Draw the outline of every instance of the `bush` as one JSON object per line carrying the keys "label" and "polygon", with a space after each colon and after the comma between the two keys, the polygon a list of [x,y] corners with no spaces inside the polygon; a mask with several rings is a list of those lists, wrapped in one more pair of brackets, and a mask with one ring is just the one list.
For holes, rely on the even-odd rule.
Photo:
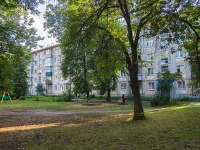
{"label": "bush", "polygon": [[161,105],[160,101],[158,97],[155,97],[151,99],[150,103],[152,107],[159,106]]}
{"label": "bush", "polygon": [[60,102],[62,101],[63,102],[71,102],[74,97],[72,94],[68,93],[62,93],[64,94],[60,95],[58,99],[56,100]]}
{"label": "bush", "polygon": [[25,100],[27,98],[24,96],[20,96],[19,100]]}

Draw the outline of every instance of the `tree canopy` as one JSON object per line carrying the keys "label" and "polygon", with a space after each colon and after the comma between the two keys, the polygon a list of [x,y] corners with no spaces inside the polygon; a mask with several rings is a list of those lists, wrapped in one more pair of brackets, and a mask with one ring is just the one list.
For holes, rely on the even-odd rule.
{"label": "tree canopy", "polygon": [[[21,80],[16,79],[16,76],[20,74],[27,73],[26,71],[30,58],[30,51],[32,48],[37,46],[37,40],[43,39],[36,34],[36,29],[29,27],[33,24],[33,19],[28,16],[30,10],[33,13],[37,13],[36,8],[37,5],[43,1],[31,0],[26,1],[14,0],[2,0],[0,6],[0,19],[1,17],[0,24],[0,78],[1,82],[0,87],[0,91],[5,90],[11,90],[18,91],[13,88],[19,88],[19,82],[23,80],[27,82],[27,77],[25,74]],[[26,84],[22,85],[27,88]]]}
{"label": "tree canopy", "polygon": [[[60,39],[61,45],[69,46],[69,43],[75,47],[81,42],[86,41],[90,46],[92,40],[95,39],[94,36],[98,36],[99,31],[103,32],[110,36],[116,45],[118,50],[122,53],[127,71],[130,76],[130,85],[133,93],[134,109],[134,113],[133,120],[145,119],[140,95],[138,77],[138,64],[140,61],[138,58],[138,46],[142,37],[148,38],[155,36],[163,36],[171,45],[176,44],[180,46],[187,41],[187,37],[196,37],[198,40],[196,32],[199,28],[199,20],[198,16],[199,12],[199,3],[194,0],[184,1],[186,0],[155,0],[151,1],[145,0],[142,1],[138,0],[133,1],[131,0],[101,0],[103,1],[89,0],[85,1],[79,0],[74,1],[66,0],[61,0],[57,6],[50,5],[49,7],[51,10],[46,12],[47,23],[45,25],[49,32]],[[193,41],[192,38],[189,38],[189,41]]]}

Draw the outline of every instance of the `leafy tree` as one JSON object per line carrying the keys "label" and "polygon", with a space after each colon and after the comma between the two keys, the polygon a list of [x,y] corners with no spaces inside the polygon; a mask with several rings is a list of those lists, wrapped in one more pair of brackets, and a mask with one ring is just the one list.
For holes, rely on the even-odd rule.
{"label": "leafy tree", "polygon": [[[0,6],[0,15],[1,19],[0,24],[0,69],[1,67],[0,74],[0,78],[1,82],[0,87],[0,91],[4,90],[13,91],[14,89],[14,85],[19,86],[17,85],[22,83],[16,83],[22,79],[17,79],[17,77],[21,72],[26,72],[27,66],[29,62],[30,56],[30,50],[37,45],[37,41],[42,39],[41,37],[36,35],[36,31],[34,28],[30,28],[33,22],[32,18],[28,19],[28,10],[34,13],[37,13],[36,8],[37,4],[43,1],[31,0],[27,1],[15,0],[2,0]],[[27,77],[23,75],[23,81],[27,81]],[[28,86],[23,86],[26,87]]]}
{"label": "leafy tree", "polygon": [[[51,33],[61,39],[61,43],[65,43],[69,41],[75,48],[78,42],[79,43],[86,39],[92,41],[95,35],[97,36],[99,31],[103,31],[109,35],[118,45],[125,58],[126,68],[130,77],[130,85],[133,93],[134,109],[134,113],[133,120],[140,120],[145,118],[139,90],[138,73],[138,64],[141,62],[138,58],[138,47],[141,37],[149,38],[158,35],[165,35],[170,43],[174,42],[181,33],[181,37],[186,37],[186,33],[182,33],[183,27],[189,31],[191,30],[190,25],[182,20],[182,16],[185,11],[191,11],[187,8],[193,7],[197,7],[197,5],[191,3],[194,1],[187,1],[177,0],[173,1],[166,0],[142,1],[138,0],[134,1],[130,0],[106,0],[98,1],[90,0],[84,1],[80,0],[72,1],[63,0],[55,7],[51,6],[52,12],[47,12],[48,23],[46,25]],[[65,45],[69,47],[69,44]],[[197,20],[198,18],[193,19]]]}
{"label": "leafy tree", "polygon": [[44,95],[45,88],[44,87],[40,82],[37,86],[36,93],[37,91],[37,95]]}
{"label": "leafy tree", "polygon": [[161,100],[165,103],[168,103],[170,98],[170,94],[173,82],[175,81],[182,80],[182,76],[181,73],[177,72],[178,73],[172,73],[168,70],[164,70],[166,71],[159,73],[161,72],[157,73],[157,77],[158,85],[157,87],[158,95],[160,99]]}

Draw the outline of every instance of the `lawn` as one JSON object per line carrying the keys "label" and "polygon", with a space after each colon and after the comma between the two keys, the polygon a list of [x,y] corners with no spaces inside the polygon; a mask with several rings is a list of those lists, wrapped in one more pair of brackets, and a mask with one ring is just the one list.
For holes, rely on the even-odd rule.
{"label": "lawn", "polygon": [[[13,104],[8,101],[0,105],[0,113],[7,111],[8,113],[0,116],[0,149],[5,150],[20,150],[24,149],[29,150],[43,150],[47,149],[54,150],[128,150],[143,150],[160,149],[164,150],[179,149],[188,150],[186,149],[196,150],[200,150],[200,109],[199,104],[194,104],[170,107],[158,110],[150,109],[145,109],[146,120],[130,122],[126,121],[133,117],[133,112],[109,112],[105,113],[103,107],[105,106],[105,110],[112,108],[111,110],[115,110],[114,107],[119,111],[119,107],[125,108],[116,104],[112,103],[110,105],[94,106],[82,106],[80,102],[72,102],[68,103],[60,102],[57,104],[53,104],[54,102],[45,103],[39,102],[38,103],[27,101],[13,101]],[[91,113],[55,115],[32,115],[26,112],[30,109],[38,111],[48,108],[55,111],[59,108],[66,111],[76,109],[76,111],[90,109]],[[26,111],[25,115],[8,115],[11,110]],[[103,110],[99,113],[92,113],[95,110]],[[132,104],[125,107],[129,108]],[[67,107],[71,107],[68,110]]]}

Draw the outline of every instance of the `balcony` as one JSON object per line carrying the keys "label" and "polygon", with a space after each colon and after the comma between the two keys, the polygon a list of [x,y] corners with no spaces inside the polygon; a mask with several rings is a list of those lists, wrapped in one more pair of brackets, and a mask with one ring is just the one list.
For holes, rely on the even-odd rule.
{"label": "balcony", "polygon": [[46,76],[52,76],[52,72],[46,72]]}
{"label": "balcony", "polygon": [[53,84],[52,80],[46,79],[45,84],[46,85],[52,85]]}

